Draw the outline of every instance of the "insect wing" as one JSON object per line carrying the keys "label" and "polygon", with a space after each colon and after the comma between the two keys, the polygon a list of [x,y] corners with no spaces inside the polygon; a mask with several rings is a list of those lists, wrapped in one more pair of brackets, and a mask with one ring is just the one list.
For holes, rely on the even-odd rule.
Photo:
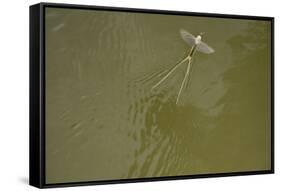
{"label": "insect wing", "polygon": [[180,33],[182,38],[185,42],[191,46],[195,45],[195,41],[196,43],[195,38],[193,35],[186,31],[182,29],[181,28]]}
{"label": "insect wing", "polygon": [[207,53],[205,54],[210,54],[215,52],[213,48],[212,48],[205,43],[201,41],[197,46],[197,49],[196,50],[200,52]]}

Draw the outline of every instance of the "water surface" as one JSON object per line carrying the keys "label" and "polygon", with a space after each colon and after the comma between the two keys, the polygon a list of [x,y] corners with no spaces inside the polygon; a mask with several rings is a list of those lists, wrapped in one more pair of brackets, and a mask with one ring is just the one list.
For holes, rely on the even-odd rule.
{"label": "water surface", "polygon": [[[151,14],[99,11],[70,9],[46,8],[46,179],[47,183],[54,183],[169,176],[229,172],[263,170],[270,169],[270,64],[270,23],[265,21]],[[155,91],[151,91],[152,86],[160,80],[166,70],[171,68],[188,53],[190,47],[181,39],[178,31],[182,28],[194,34],[205,32],[204,40],[215,49],[215,53],[210,55],[195,53],[189,86],[183,91],[178,105],[175,104],[177,95],[185,70],[184,65]]]}

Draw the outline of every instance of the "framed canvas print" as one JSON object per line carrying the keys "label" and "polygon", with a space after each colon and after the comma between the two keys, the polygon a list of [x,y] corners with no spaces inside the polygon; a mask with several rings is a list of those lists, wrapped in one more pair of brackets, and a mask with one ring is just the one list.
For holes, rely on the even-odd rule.
{"label": "framed canvas print", "polygon": [[270,17],[246,16],[121,8],[61,4],[42,3],[30,6],[30,184],[40,188],[97,184],[116,183],[242,175],[265,174],[274,173],[274,28],[274,19]]}

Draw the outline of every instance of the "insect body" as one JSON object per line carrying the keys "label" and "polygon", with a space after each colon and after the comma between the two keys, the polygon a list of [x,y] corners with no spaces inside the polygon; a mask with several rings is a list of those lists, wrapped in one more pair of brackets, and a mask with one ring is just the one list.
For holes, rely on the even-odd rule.
{"label": "insect body", "polygon": [[212,48],[202,41],[202,37],[203,33],[201,33],[196,37],[193,36],[193,35],[186,31],[182,29],[180,30],[180,34],[182,38],[187,44],[191,46],[191,49],[188,55],[173,67],[172,67],[166,75],[156,84],[151,88],[154,89],[157,87],[169,77],[177,68],[185,62],[187,63],[187,66],[184,78],[181,84],[180,90],[179,90],[176,102],[176,104],[178,104],[181,93],[185,84],[186,83],[189,76],[192,62],[191,62],[194,55],[196,51],[203,52],[201,53],[209,54],[214,53],[214,49]]}

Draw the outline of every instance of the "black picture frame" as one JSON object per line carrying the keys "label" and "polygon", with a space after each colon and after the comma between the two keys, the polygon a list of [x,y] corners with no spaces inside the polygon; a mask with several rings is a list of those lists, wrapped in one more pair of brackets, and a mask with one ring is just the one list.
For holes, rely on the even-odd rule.
{"label": "black picture frame", "polygon": [[[172,180],[198,178],[220,177],[249,175],[266,174],[270,174],[274,173],[274,17],[265,17],[241,15],[213,14],[214,13],[200,13],[162,10],[139,9],[95,6],[51,3],[40,3],[35,5],[30,6],[30,120],[29,159],[29,184],[39,188],[47,188],[73,186],[96,185],[101,184],[124,183],[155,181]],[[258,20],[262,20],[271,22],[271,169],[262,171],[233,172],[225,173],[205,174],[177,176],[145,178],[97,181],[77,182],[50,184],[46,184],[45,179],[45,96],[45,9],[47,7],[92,10],[102,10],[124,12],[161,14],[172,15],[198,16],[203,17],[228,18]]]}

